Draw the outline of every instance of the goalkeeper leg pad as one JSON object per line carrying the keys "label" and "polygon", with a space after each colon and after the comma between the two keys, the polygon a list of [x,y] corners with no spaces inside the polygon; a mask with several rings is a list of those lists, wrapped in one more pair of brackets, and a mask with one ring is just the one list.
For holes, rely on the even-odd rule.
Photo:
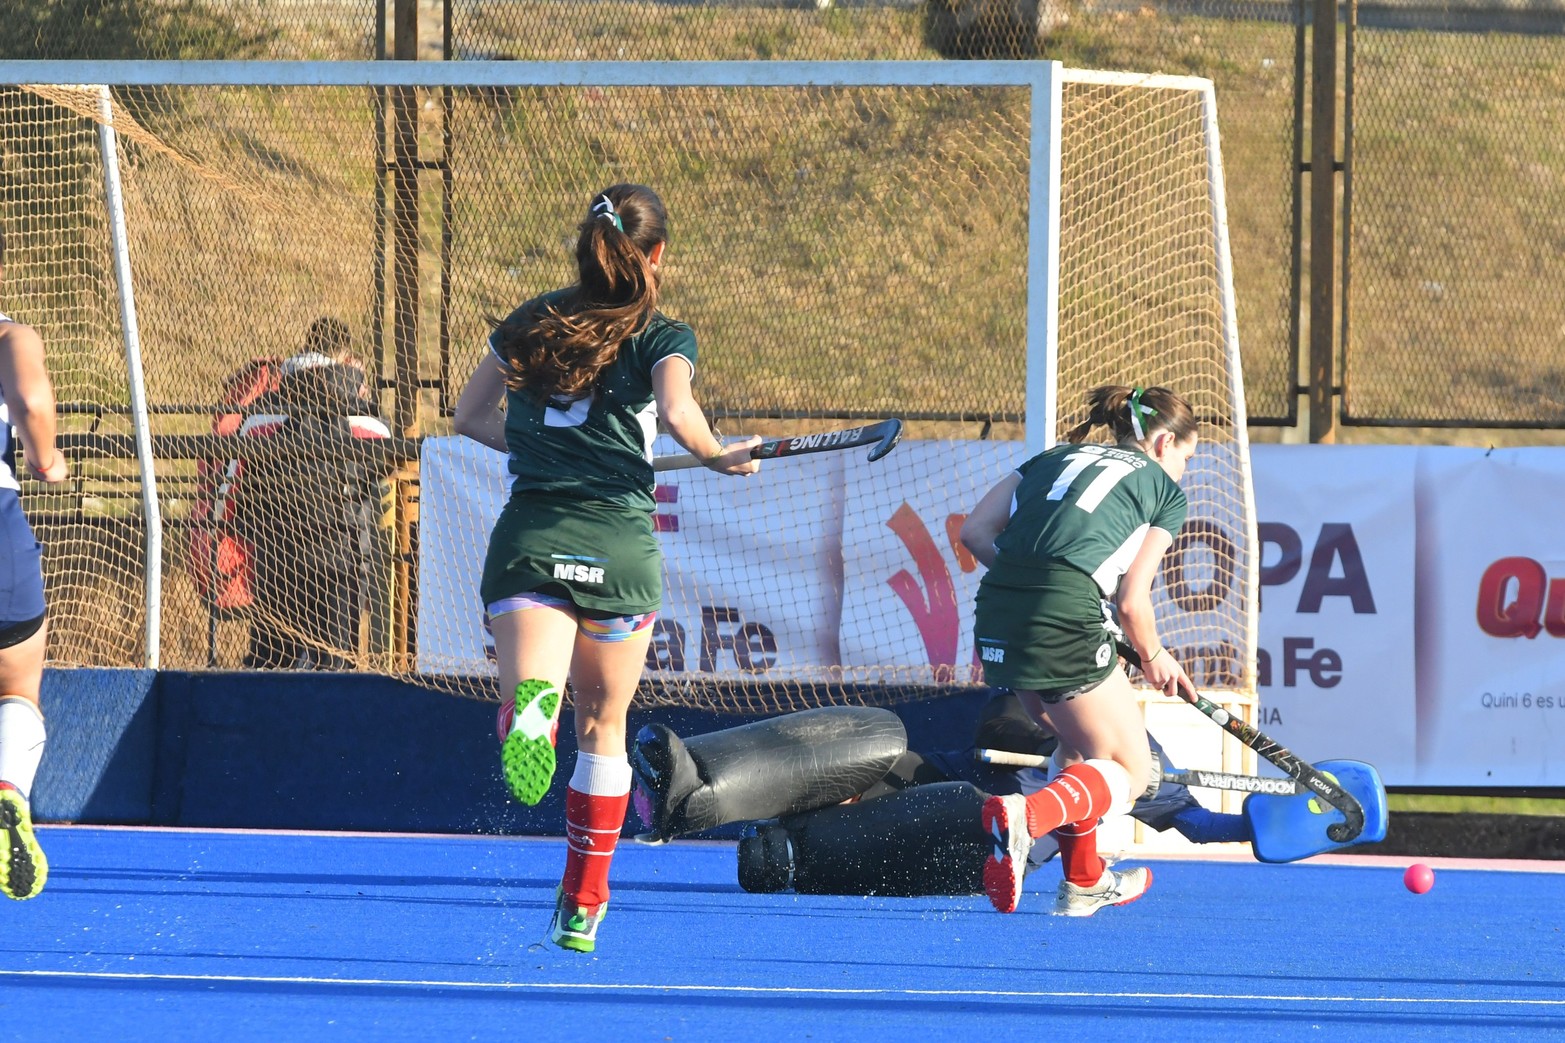
{"label": "goalkeeper leg pad", "polygon": [[1365,825],[1361,834],[1350,842],[1340,843],[1329,838],[1326,831],[1329,825],[1344,821],[1343,815],[1324,800],[1310,793],[1291,795],[1250,794],[1245,800],[1242,811],[1252,827],[1252,850],[1259,861],[1270,863],[1286,863],[1360,844],[1379,842],[1385,839],[1388,827],[1387,795],[1377,770],[1368,763],[1350,760],[1330,760],[1317,763],[1316,768],[1336,780],[1337,784],[1360,802],[1365,814]]}
{"label": "goalkeeper leg pad", "polygon": [[634,802],[648,832],[638,839],[655,842],[732,823],[774,818],[848,801],[879,781],[906,750],[906,730],[896,714],[880,708],[833,706],[794,713],[682,740],[664,725],[647,725],[637,733],[630,759],[634,774]]}
{"label": "goalkeeper leg pad", "polygon": [[983,868],[992,844],[981,826],[981,809],[987,795],[967,782],[946,782],[910,788],[865,801],[828,807],[761,825],[739,841],[739,886],[752,893],[769,893],[790,888],[800,894],[904,896],[977,894],[983,892]]}

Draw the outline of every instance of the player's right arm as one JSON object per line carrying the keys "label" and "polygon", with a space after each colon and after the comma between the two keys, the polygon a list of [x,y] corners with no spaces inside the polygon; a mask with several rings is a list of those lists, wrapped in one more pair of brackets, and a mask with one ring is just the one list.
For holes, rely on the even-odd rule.
{"label": "player's right arm", "polygon": [[963,522],[959,535],[960,542],[976,558],[987,567],[992,567],[996,554],[994,542],[1009,520],[1016,489],[1022,477],[1020,472],[1012,472],[990,489]]}
{"label": "player's right arm", "polygon": [[53,389],[45,364],[42,340],[32,327],[22,323],[0,324],[0,381],[12,423],[19,432],[28,469],[34,477],[49,483],[61,482],[69,476],[68,464],[56,445],[56,404]]}
{"label": "player's right arm", "polygon": [[504,427],[505,414],[501,407],[505,397],[507,369],[492,351],[486,351],[483,358],[473,372],[460,395],[455,409],[454,422],[456,432],[500,452],[507,452]]}
{"label": "player's right arm", "polygon": [[1141,658],[1141,670],[1148,682],[1170,696],[1178,696],[1177,687],[1181,686],[1195,694],[1191,682],[1173,656],[1160,644],[1150,590],[1163,558],[1173,542],[1172,534],[1154,525],[1147,530],[1137,554],[1121,578],[1115,598],[1118,620],[1127,641]]}

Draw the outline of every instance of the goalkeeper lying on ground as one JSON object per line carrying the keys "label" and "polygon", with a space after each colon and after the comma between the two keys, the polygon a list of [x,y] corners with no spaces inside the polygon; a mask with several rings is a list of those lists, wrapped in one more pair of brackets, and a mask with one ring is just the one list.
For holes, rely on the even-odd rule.
{"label": "goalkeeper lying on ground", "polygon": [[[1029,793],[1046,785],[1045,769],[1001,767],[977,761],[976,748],[1048,756],[1056,740],[1026,714],[1015,694],[999,688],[981,711],[973,747],[921,755],[907,749],[903,722],[888,709],[828,706],[684,739],[657,723],[640,729],[630,758],[634,773],[633,803],[648,831],[638,839],[654,843],[736,822],[749,823],[738,846],[738,882],[746,891],[860,895],[982,894],[982,872],[993,841],[981,828],[979,810],[989,794]],[[1252,842],[1263,861],[1285,861],[1330,849],[1296,837],[1278,839],[1287,857],[1270,857],[1257,846],[1249,815],[1216,813],[1200,805],[1185,785],[1149,779],[1149,784],[1130,814],[1155,830],[1174,829],[1195,843]],[[1050,836],[1032,845],[1029,873],[1058,852]],[[1171,772],[1159,743],[1149,735],[1155,765]]]}

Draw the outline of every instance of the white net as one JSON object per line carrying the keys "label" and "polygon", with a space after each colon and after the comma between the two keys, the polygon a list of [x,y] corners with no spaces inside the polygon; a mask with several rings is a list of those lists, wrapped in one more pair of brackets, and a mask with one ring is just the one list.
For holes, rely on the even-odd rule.
{"label": "white net", "polygon": [[[696,393],[725,434],[797,435],[894,415],[908,421],[902,446],[875,465],[860,450],[772,462],[746,484],[694,472],[665,472],[657,489],[668,580],[647,676],[647,698],[738,710],[782,710],[828,701],[886,701],[979,679],[967,626],[979,569],[953,538],[965,510],[1021,457],[1027,368],[1032,123],[1027,86],[178,86],[114,86],[113,107],[164,531],[160,638],[164,667],[352,668],[408,677],[460,695],[494,697],[475,584],[489,527],[506,492],[502,458],[451,434],[449,408],[483,349],[487,318],[571,279],[574,226],[597,188],[625,179],[654,185],[671,210],[665,310],[694,327],[702,350]],[[1166,383],[1197,406],[1207,444],[1190,477],[1193,518],[1162,584],[1165,637],[1206,687],[1244,691],[1253,683],[1253,524],[1207,85],[1200,81],[1065,73],[1062,108],[1059,351],[1059,431],[1076,421],[1087,389],[1099,383]],[[8,160],[6,310],[44,333],[80,481],[64,494],[28,490],[28,507],[45,540],[56,659],[96,665],[140,665],[147,564],[95,131],[98,97],[91,89],[0,86],[0,135]],[[307,349],[337,365],[302,366]]]}

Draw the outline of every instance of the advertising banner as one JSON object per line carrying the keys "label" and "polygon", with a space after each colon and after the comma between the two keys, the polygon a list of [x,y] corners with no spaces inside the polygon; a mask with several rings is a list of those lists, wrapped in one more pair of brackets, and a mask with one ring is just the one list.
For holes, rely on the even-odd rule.
{"label": "advertising banner", "polygon": [[1418,785],[1559,786],[1565,783],[1565,523],[1565,455],[1557,449],[1496,450],[1428,448],[1419,451],[1418,542],[1418,591],[1413,607],[1418,637]]}
{"label": "advertising banner", "polygon": [[478,591],[488,538],[510,488],[506,455],[463,437],[427,438],[423,444],[420,467],[420,490],[417,627],[417,663],[420,674],[461,676],[492,676],[495,671],[485,652],[489,641],[483,626],[483,610]]}
{"label": "advertising banner", "polygon": [[[656,490],[658,523],[666,573],[664,607],[655,626],[649,676],[762,681],[825,680],[821,665],[837,663],[844,453],[826,453],[764,464],[761,474],[746,478],[717,474],[704,468],[659,472]],[[660,439],[655,450],[660,456],[682,452],[670,439]]]}
{"label": "advertising banner", "polygon": [[1358,759],[1376,764],[1386,782],[1411,783],[1416,771],[1415,641],[1413,613],[1415,574],[1414,452],[1407,447],[1258,445],[1251,448],[1261,554],[1258,684],[1261,729],[1306,759]]}
{"label": "advertising banner", "polygon": [[[1261,559],[1257,678],[1262,729],[1307,759],[1359,759],[1374,763],[1390,786],[1558,786],[1565,778],[1565,624],[1565,526],[1559,523],[1565,456],[1557,450],[1257,445],[1251,450]],[[652,676],[727,681],[824,681],[963,684],[981,679],[971,639],[972,602],[983,569],[957,540],[967,510],[1023,457],[1017,442],[908,440],[887,461],[872,465],[856,454],[827,453],[768,465],[760,479],[732,479],[698,469],[659,473],[656,520],[665,553],[667,589],[648,664]],[[492,674],[476,591],[484,550],[508,486],[503,455],[456,437],[425,441],[421,488],[418,636],[419,669],[427,673]],[[1217,552],[1203,557],[1198,541],[1167,565],[1154,596],[1167,639],[1200,685],[1239,667],[1230,652],[1180,644],[1182,633],[1214,632],[1212,618],[1249,611]],[[1238,540],[1221,515],[1203,513],[1202,466],[1193,465],[1185,484],[1194,504],[1190,520],[1212,549]],[[658,453],[679,451],[663,438]]]}
{"label": "advertising banner", "polygon": [[[820,664],[836,664],[841,582],[842,454],[820,454],[772,466],[776,474],[767,482],[715,474],[702,468],[660,472],[655,490],[655,520],[664,554],[665,604],[656,622],[648,666],[652,675],[773,681],[830,679]],[[426,439],[421,464],[418,642],[419,672],[463,676],[493,676],[492,644],[482,624],[479,582],[490,531],[510,490],[505,455],[462,437]],[[664,436],[655,445],[657,455],[677,455],[680,447]]]}
{"label": "advertising banner", "polygon": [[[961,523],[985,492],[1026,458],[1019,442],[904,442],[896,451],[898,467],[894,469],[856,459],[846,463],[847,487],[853,491],[842,527],[842,580],[841,661],[849,678],[937,684],[966,683],[977,680],[972,633],[974,595],[984,568],[958,542]],[[938,481],[907,483],[907,473],[938,476]]]}

